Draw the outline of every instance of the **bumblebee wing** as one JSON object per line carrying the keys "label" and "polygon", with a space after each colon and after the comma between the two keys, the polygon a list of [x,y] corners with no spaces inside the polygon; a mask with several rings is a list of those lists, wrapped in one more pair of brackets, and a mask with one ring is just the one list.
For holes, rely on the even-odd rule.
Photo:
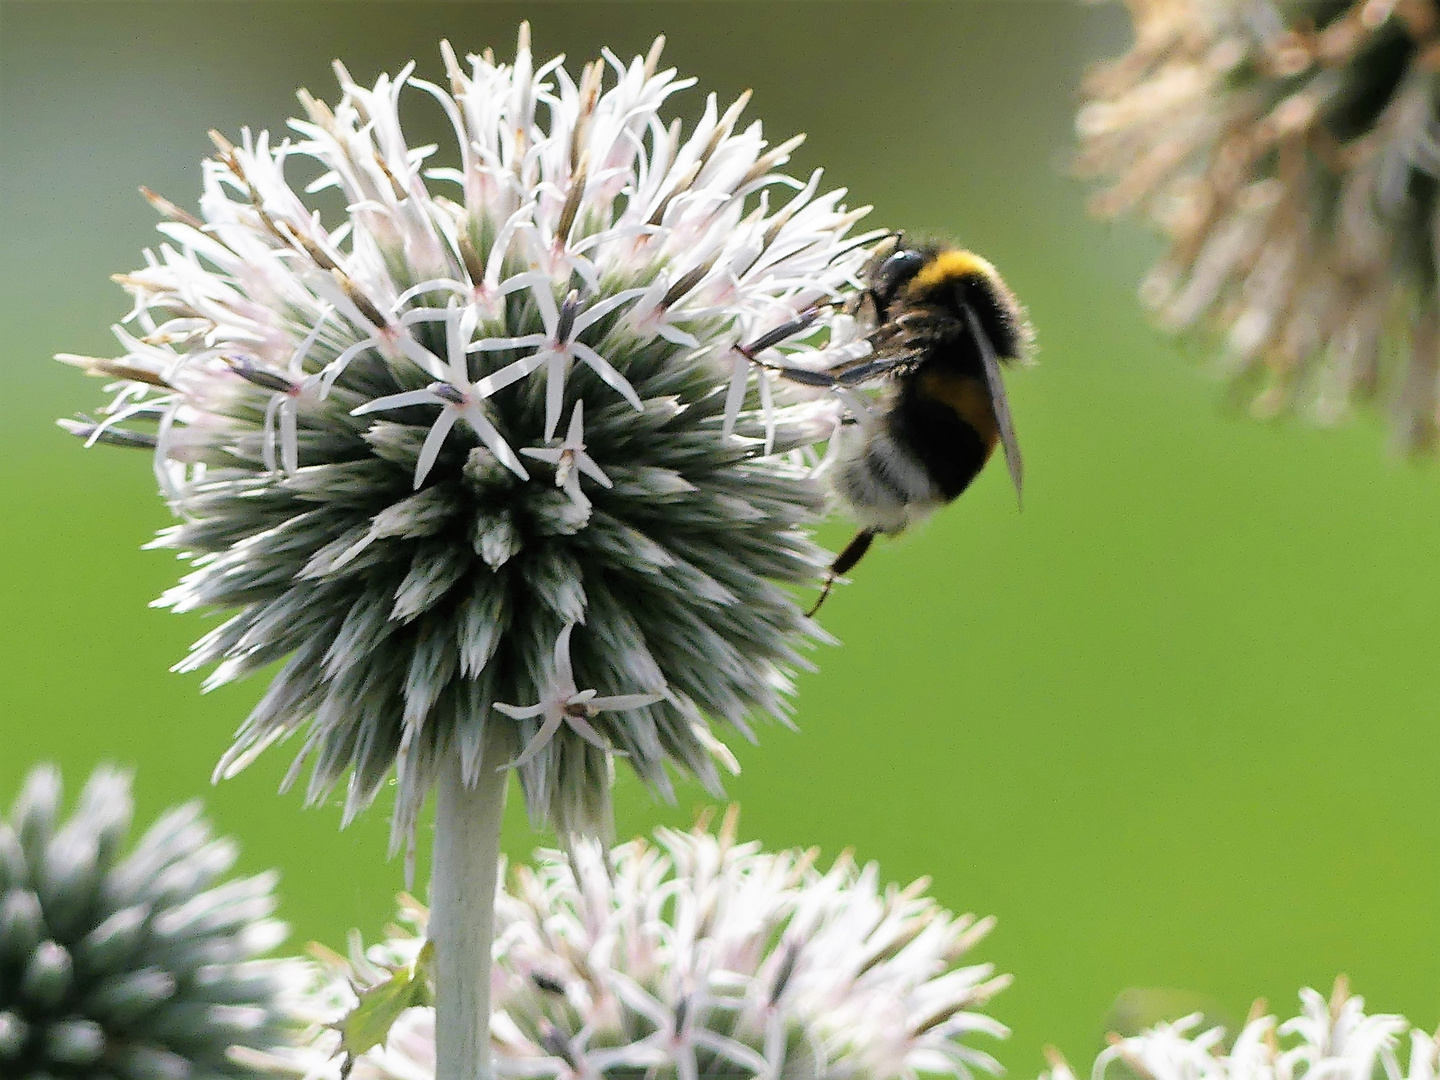
{"label": "bumblebee wing", "polygon": [[972,309],[966,306],[965,313],[970,328],[981,354],[983,366],[997,424],[998,434],[1004,451],[1007,467],[1017,494],[1017,502],[1021,501],[1023,481],[1023,463],[998,359],[989,338],[984,331]]}

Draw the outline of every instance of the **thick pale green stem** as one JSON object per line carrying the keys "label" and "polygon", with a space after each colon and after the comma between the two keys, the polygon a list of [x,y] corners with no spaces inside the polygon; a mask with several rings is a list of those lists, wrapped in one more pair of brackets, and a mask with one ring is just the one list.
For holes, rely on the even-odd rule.
{"label": "thick pale green stem", "polygon": [[489,1041],[492,949],[501,827],[509,770],[496,770],[491,754],[484,756],[475,787],[463,784],[459,752],[455,752],[442,770],[437,788],[431,907],[428,934],[435,947],[437,1080],[493,1080]]}

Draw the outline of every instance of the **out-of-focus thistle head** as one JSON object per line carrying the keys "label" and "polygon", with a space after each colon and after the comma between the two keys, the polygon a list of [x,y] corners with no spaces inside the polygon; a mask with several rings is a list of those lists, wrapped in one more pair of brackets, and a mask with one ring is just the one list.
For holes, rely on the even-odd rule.
{"label": "out-of-focus thistle head", "polygon": [[214,840],[195,803],[169,810],[125,853],[133,807],[128,776],[107,766],[95,770],[68,819],[62,815],[59,772],[42,765],[28,775],[7,821],[0,819],[0,1076],[62,1080],[178,1080],[189,1077],[245,1077],[257,1075],[233,1057],[237,1047],[266,1052],[292,1039],[301,1026],[291,1010],[305,981],[304,969],[292,962],[255,959],[284,940],[284,926],[268,918],[275,906],[273,874],[223,881],[238,854],[231,840]]}
{"label": "out-of-focus thistle head", "polygon": [[1392,412],[1396,442],[1409,452],[1435,441],[1440,380],[1440,221],[1435,200],[1440,167],[1440,6],[1432,0],[1131,0],[1136,42],[1127,54],[1090,74],[1078,119],[1080,172],[1106,181],[1093,204],[1103,217],[1138,208],[1150,215],[1169,238],[1169,248],[1142,286],[1142,296],[1169,329],[1216,326],[1224,333],[1224,366],[1259,391],[1254,407],[1264,416],[1302,403],[1326,422],[1342,416],[1353,399],[1379,397]]}
{"label": "out-of-focus thistle head", "polygon": [[[496,1075],[519,1077],[654,1077],[658,1080],[819,1080],[826,1077],[871,1080],[1000,1071],[992,1057],[970,1044],[976,1034],[1003,1038],[1007,1029],[978,1010],[1011,981],[988,965],[960,966],[993,921],[949,914],[923,895],[924,880],[905,888],[881,887],[876,865],[858,867],[846,857],[822,874],[814,850],[765,853],[755,843],[735,844],[733,816],[718,833],[658,831],[656,845],[638,839],[608,852],[592,841],[577,842],[569,852],[539,851],[535,866],[518,868],[498,896],[492,1036]],[[430,1080],[434,1075],[433,1009],[418,1006],[401,1014],[386,1043],[357,1057],[353,1080]],[[346,974],[363,988],[414,962],[422,937],[399,936],[352,958]],[[276,1072],[304,1075],[335,1053],[338,1037],[328,1030],[306,1054],[267,1058]],[[424,911],[412,908],[410,918],[423,928]]]}
{"label": "out-of-focus thistle head", "polygon": [[[1382,1076],[1398,1080],[1434,1080],[1440,1072],[1440,1038],[1413,1028],[1403,1016],[1386,1014],[1365,1015],[1363,997],[1350,995],[1345,978],[1338,979],[1329,1000],[1311,988],[1300,991],[1301,1014],[1283,1022],[1266,1013],[1266,1002],[1258,1000],[1249,1020],[1230,1042],[1224,1028],[1204,1026],[1199,1012],[1128,1038],[1112,1037],[1111,1044],[1095,1061],[1092,1076],[1096,1080],[1123,1075],[1144,1077],[1148,1080],[1294,1080],[1306,1076],[1330,1076],[1362,1079]],[[1075,1073],[1064,1060],[1052,1052],[1052,1067],[1040,1080],[1075,1080]],[[1402,1067],[1400,1045],[1408,1033],[1408,1067]]]}
{"label": "out-of-focus thistle head", "polygon": [[[837,420],[837,402],[785,402],[735,346],[802,318],[851,286],[867,254],[838,192],[778,174],[798,139],[768,149],[759,123],[740,124],[745,97],[722,111],[713,96],[690,133],[661,116],[668,97],[692,83],[658,67],[659,47],[627,64],[607,53],[573,79],[557,59],[536,68],[523,28],[514,64],[444,50],[447,88],[401,73],[362,88],[337,64],[344,96],[334,109],[301,92],[307,119],[292,122],[298,142],[245,132],[238,146],[216,135],[198,218],[155,196],[166,241],[121,282],[136,298],[115,360],[61,357],[116,382],[101,422],[65,422],[90,441],[154,446],[157,476],[180,522],[154,543],[182,551],[195,568],[159,602],[177,611],[218,608],[235,614],[198,642],[182,670],[216,663],[208,687],[283,662],[217,772],[234,773],[268,745],[308,728],[290,780],[311,761],[310,799],[321,798],[349,773],[346,820],[373,799],[394,766],[399,779],[394,838],[405,837],[443,758],[459,754],[466,776],[514,762],[532,816],[571,834],[606,830],[612,755],[623,755],[653,790],[669,793],[668,762],[715,788],[724,751],[709,732],[707,716],[747,729],[747,715],[785,716],[790,673],[814,630],[782,586],[812,579],[825,560],[808,535],[825,502],[805,457]],[[428,107],[454,134],[445,150],[407,144],[401,121]],[[802,363],[825,344],[829,315],[778,350]],[[348,209],[328,221],[300,193],[336,188]]]}

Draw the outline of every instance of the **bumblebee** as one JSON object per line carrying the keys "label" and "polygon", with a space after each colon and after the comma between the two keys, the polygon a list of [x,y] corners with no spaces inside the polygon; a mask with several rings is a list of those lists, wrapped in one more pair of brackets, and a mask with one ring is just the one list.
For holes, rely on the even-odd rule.
{"label": "bumblebee", "polygon": [[1018,497],[1022,490],[1023,466],[1000,366],[1026,359],[1033,336],[1022,306],[990,262],[966,249],[932,244],[909,246],[898,236],[874,257],[862,275],[862,287],[849,309],[869,327],[870,353],[827,370],[811,371],[760,361],[755,354],[808,326],[818,313],[810,313],[740,349],[744,354],[791,382],[843,390],[881,383],[883,390],[878,410],[853,416],[860,435],[842,450],[834,473],[838,494],[862,526],[828,569],[822,592],[808,614],[815,615],[837,578],[858,564],[878,534],[893,535],[964,493],[1000,444]]}

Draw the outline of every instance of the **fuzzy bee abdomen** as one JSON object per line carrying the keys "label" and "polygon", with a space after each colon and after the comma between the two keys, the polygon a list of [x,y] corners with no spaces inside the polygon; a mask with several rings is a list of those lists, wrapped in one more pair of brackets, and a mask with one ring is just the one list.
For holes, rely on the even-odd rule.
{"label": "fuzzy bee abdomen", "polygon": [[836,475],[837,493],[869,531],[887,534],[897,533],[944,502],[944,496],[932,481],[925,466],[904,442],[897,438],[888,419],[867,432],[863,442],[852,452],[842,456]]}
{"label": "fuzzy bee abdomen", "polygon": [[998,442],[998,427],[989,392],[983,380],[943,371],[924,371],[908,385],[901,401],[891,417],[892,434],[920,461],[945,502],[955,499],[965,490],[985,465]]}

